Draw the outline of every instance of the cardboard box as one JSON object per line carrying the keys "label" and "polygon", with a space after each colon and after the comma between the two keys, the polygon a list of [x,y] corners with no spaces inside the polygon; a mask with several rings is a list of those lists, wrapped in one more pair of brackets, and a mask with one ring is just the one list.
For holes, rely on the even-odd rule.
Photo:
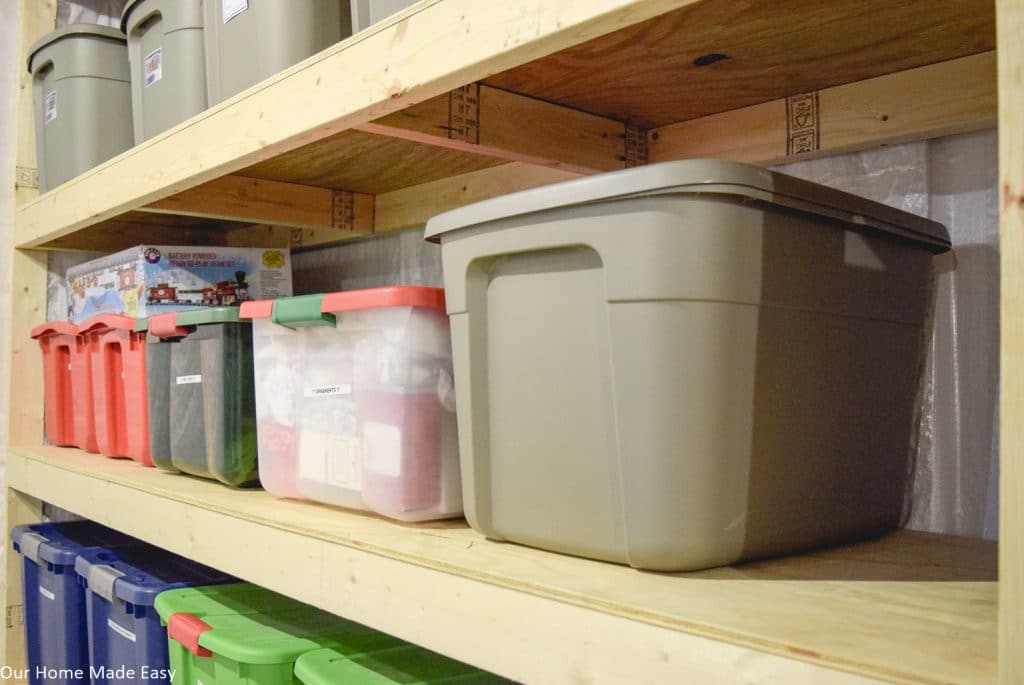
{"label": "cardboard box", "polygon": [[164,312],[214,306],[235,305],[250,299],[269,299],[292,295],[290,255],[287,249],[265,248],[190,247],[141,245],[73,267],[67,273],[69,320],[77,324],[97,314],[114,313],[135,317],[145,317]]}

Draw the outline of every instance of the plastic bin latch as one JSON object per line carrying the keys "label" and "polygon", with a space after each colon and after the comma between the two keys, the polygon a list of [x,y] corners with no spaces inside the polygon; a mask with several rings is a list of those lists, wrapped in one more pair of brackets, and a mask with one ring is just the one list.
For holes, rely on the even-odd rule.
{"label": "plastic bin latch", "polygon": [[22,555],[39,565],[40,561],[39,556],[39,548],[42,543],[49,542],[47,538],[37,533],[31,532],[27,532],[22,535],[19,541],[19,545]]}
{"label": "plastic bin latch", "polygon": [[207,649],[199,646],[198,642],[201,635],[206,632],[212,630],[212,627],[193,614],[181,612],[173,614],[168,618],[167,629],[168,637],[182,645],[192,654],[199,657],[211,657],[212,653]]}
{"label": "plastic bin latch", "polygon": [[323,294],[316,294],[279,299],[274,302],[271,318],[273,322],[291,329],[322,326],[335,327],[337,318],[331,313],[323,313],[321,309],[322,305]]}
{"label": "plastic bin latch", "polygon": [[117,579],[125,575],[124,573],[108,565],[97,564],[92,566],[89,570],[87,581],[89,590],[107,601],[112,603],[114,599],[114,584]]}
{"label": "plastic bin latch", "polygon": [[169,312],[150,317],[148,329],[150,334],[163,339],[170,338],[180,338],[185,337],[193,331],[192,327],[176,325],[176,312]]}

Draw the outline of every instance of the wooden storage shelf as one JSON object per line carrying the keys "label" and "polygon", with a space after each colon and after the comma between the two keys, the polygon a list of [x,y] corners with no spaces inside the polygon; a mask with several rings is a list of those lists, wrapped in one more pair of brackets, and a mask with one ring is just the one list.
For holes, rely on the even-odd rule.
{"label": "wooden storage shelf", "polygon": [[[4,363],[12,390],[6,489],[8,525],[39,520],[41,501],[47,501],[302,600],[525,682],[720,683],[945,683],[1018,685],[1024,677],[1021,522],[1024,483],[1019,463],[1022,336],[1019,277],[1021,204],[1020,114],[1024,0],[999,0],[999,53],[992,0],[477,0],[423,0],[412,7],[34,199],[30,79],[22,73],[16,223],[13,231],[11,353]],[[999,91],[1003,214],[1003,347],[1001,581],[996,583],[994,543],[909,532],[837,549],[691,574],[656,574],[487,541],[458,521],[416,527],[241,490],[67,449],[42,447],[42,389],[38,348],[27,332],[45,318],[46,256],[40,249],[116,249],[140,243],[307,246],[421,224],[433,214],[476,200],[590,173],[668,159],[709,155],[765,164],[991,127],[995,124]],[[8,666],[22,665],[18,558],[7,554],[3,660]],[[21,0],[22,51],[53,26],[54,1]]]}
{"label": "wooden storage shelf", "polygon": [[[246,193],[228,192],[230,202],[212,206],[193,195],[189,202],[164,201],[162,211],[200,214],[222,219],[338,230],[335,235],[321,233],[314,243],[422,223],[430,214],[477,197],[471,193],[445,202],[430,202],[436,191],[413,196],[425,206],[415,217],[387,214],[387,205],[403,199],[382,196],[510,162],[522,162],[575,173],[609,170],[653,159],[720,154],[759,161],[788,155],[786,98],[803,93],[820,100],[815,145],[820,151],[992,125],[995,117],[994,8],[988,0],[930,0],[925,12],[913,1],[863,0],[736,3],[732,0],[623,0],[491,3],[485,8],[469,0],[427,0],[138,146],[20,208],[15,243],[20,247],[80,247],[90,245],[97,230],[104,245],[115,245],[119,236],[103,223],[230,174],[299,186],[375,195],[385,207],[354,225],[328,211],[311,218],[291,188],[272,185]],[[736,142],[770,130],[779,151],[735,151]],[[565,178],[539,171],[528,180],[517,177],[497,185],[510,190]],[[173,240],[178,223],[165,218],[165,230],[149,226],[162,239]],[[865,112],[861,92],[888,94]],[[893,72],[909,73],[900,82],[885,79]],[[279,199],[254,209],[260,196]],[[224,197],[223,187],[206,188],[206,193]],[[919,72],[915,69],[949,61],[948,65]],[[473,115],[457,114],[469,101]],[[841,85],[861,82],[851,93]]]}
{"label": "wooden storage shelf", "polygon": [[839,682],[863,682],[842,672],[885,681],[977,685],[996,682],[995,543],[904,531],[876,541],[787,558],[687,574],[650,573],[486,540],[460,520],[415,526],[306,503],[278,500],[260,490],[231,490],[219,484],[66,448],[14,447],[7,464],[9,487],[286,594],[525,682],[702,682],[688,674],[704,673],[709,682],[731,682],[736,673],[770,675],[782,682],[807,682],[828,672]]}

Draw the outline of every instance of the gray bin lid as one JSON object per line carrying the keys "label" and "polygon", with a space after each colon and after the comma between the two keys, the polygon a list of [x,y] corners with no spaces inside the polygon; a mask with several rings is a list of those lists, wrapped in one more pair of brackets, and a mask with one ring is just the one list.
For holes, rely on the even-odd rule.
{"label": "gray bin lid", "polygon": [[32,45],[28,53],[27,62],[28,71],[32,74],[32,60],[39,51],[58,41],[71,36],[85,36],[101,38],[126,44],[126,35],[118,29],[104,25],[84,23],[77,23],[68,25],[47,34]]}
{"label": "gray bin lid", "polygon": [[670,194],[701,194],[732,195],[744,199],[761,201],[838,220],[868,230],[880,231],[918,242],[933,252],[940,253],[949,250],[950,239],[946,228],[938,222],[848,193],[752,165],[729,161],[700,159],[667,162],[591,176],[518,192],[472,204],[440,214],[427,221],[425,239],[439,243],[441,235],[487,222],[549,210],[616,200]]}

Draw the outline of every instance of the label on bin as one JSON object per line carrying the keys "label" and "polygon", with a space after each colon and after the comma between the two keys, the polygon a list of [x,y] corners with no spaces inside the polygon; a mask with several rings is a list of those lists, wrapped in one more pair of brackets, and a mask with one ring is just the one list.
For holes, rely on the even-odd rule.
{"label": "label on bin", "polygon": [[57,92],[54,90],[46,94],[44,100],[44,123],[48,124],[49,123],[57,118]]}
{"label": "label on bin", "polygon": [[45,588],[40,586],[39,589],[39,594],[46,598],[50,600],[55,600],[55,594],[51,591]]}
{"label": "label on bin", "polygon": [[226,24],[233,18],[248,9],[248,0],[223,0],[222,5],[222,23]]}
{"label": "label on bin", "polygon": [[363,443],[363,465],[368,470],[381,475],[392,477],[397,477],[401,475],[401,460],[402,440],[401,429],[397,426],[382,423],[364,422],[362,435]]}
{"label": "label on bin", "polygon": [[133,642],[136,642],[136,637],[135,633],[130,631],[116,623],[112,619],[108,618],[107,623],[108,627],[120,635]]}
{"label": "label on bin", "polygon": [[144,83],[147,88],[162,79],[162,48],[158,48],[147,54],[144,60]]}
{"label": "label on bin", "polygon": [[202,382],[202,374],[196,374],[194,375],[185,375],[176,377],[176,385],[191,384],[197,384]]}
{"label": "label on bin", "polygon": [[304,396],[308,398],[326,396],[347,395],[352,393],[352,388],[351,384],[335,384],[333,385],[325,385],[308,387],[304,391]]}
{"label": "label on bin", "polygon": [[298,458],[298,469],[300,479],[358,491],[361,487],[360,452],[360,444],[358,439],[350,436],[336,435],[310,429],[306,429],[302,433]]}

